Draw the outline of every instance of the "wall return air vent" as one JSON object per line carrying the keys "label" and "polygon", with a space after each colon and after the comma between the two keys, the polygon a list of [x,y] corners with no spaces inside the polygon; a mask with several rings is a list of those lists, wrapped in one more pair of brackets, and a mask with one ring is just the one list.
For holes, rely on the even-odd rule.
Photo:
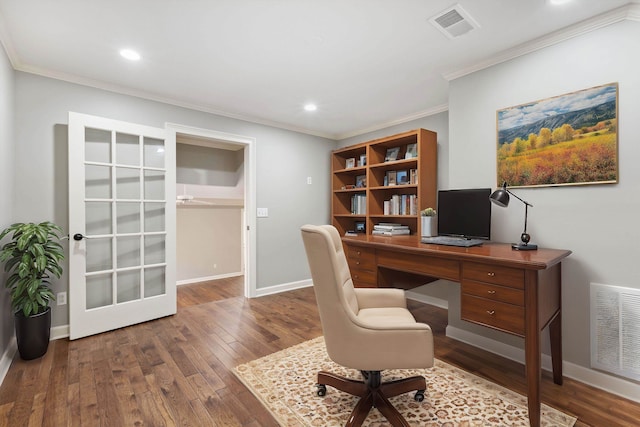
{"label": "wall return air vent", "polygon": [[591,323],[591,367],[609,372],[638,381],[640,380],[640,289],[591,283],[591,307],[590,311]]}
{"label": "wall return air vent", "polygon": [[458,37],[480,27],[478,23],[463,9],[461,5],[457,4],[437,14],[429,19],[429,22],[433,25],[446,36],[451,39]]}

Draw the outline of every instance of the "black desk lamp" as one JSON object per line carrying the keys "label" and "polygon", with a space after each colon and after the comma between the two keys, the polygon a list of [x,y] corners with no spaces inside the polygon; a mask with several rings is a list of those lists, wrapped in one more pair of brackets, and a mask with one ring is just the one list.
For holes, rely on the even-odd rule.
{"label": "black desk lamp", "polygon": [[493,192],[490,196],[490,200],[497,205],[501,207],[507,207],[510,200],[510,194],[525,204],[525,215],[524,230],[521,236],[522,243],[512,243],[512,249],[517,250],[537,250],[538,248],[536,244],[529,243],[530,239],[530,236],[527,232],[527,227],[528,207],[532,207],[534,206],[522,199],[507,189],[507,184],[505,181],[502,186],[502,187]]}

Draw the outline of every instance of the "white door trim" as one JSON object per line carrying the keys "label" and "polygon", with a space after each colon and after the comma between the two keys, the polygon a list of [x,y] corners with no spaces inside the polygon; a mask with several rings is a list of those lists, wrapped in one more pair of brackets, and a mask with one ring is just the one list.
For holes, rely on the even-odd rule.
{"label": "white door trim", "polygon": [[[167,143],[172,145],[175,150],[177,134],[191,135],[212,140],[210,146],[216,147],[215,141],[227,144],[244,145],[244,181],[245,185],[244,198],[244,242],[243,242],[245,266],[244,291],[245,297],[252,298],[256,296],[256,207],[256,138],[171,123],[164,123],[167,131]],[[202,145],[209,145],[206,140]]]}

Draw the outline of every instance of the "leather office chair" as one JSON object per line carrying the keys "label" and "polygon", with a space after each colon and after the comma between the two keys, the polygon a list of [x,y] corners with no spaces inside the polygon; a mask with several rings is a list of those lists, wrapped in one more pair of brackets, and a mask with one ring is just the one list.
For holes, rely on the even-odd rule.
{"label": "leather office chair", "polygon": [[310,268],[328,355],[336,363],[362,372],[365,381],[354,380],[323,371],[318,372],[318,395],[323,396],[328,385],[361,398],[350,415],[347,426],[360,426],[373,406],[377,408],[393,426],[410,426],[407,422],[387,399],[416,389],[415,400],[423,401],[426,382],[423,376],[415,376],[385,383],[381,383],[381,371],[388,369],[419,369],[433,366],[433,337],[429,325],[417,323],[406,307],[404,291],[397,289],[354,288],[339,233],[333,226],[327,225],[318,226],[304,225],[301,230]]}

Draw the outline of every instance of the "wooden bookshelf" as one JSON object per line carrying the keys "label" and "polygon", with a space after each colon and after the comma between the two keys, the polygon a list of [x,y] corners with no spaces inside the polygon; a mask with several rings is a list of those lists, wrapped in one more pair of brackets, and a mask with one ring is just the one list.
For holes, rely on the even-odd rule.
{"label": "wooden bookshelf", "polygon": [[[437,178],[437,136],[435,132],[422,129],[407,132],[342,148],[332,152],[332,192],[331,201],[332,223],[342,235],[349,230],[356,230],[356,222],[364,222],[367,235],[372,233],[374,225],[383,222],[394,222],[409,226],[412,234],[420,234],[420,211],[428,207],[436,208]],[[416,157],[406,159],[405,155],[410,144],[415,144]],[[354,207],[354,201],[362,202],[363,194],[366,200],[366,209],[358,211]],[[397,160],[386,159],[388,150],[398,148]],[[391,209],[385,213],[385,201],[400,201],[388,204],[390,208],[399,204],[399,209]],[[355,186],[364,178],[367,186]],[[361,156],[366,156],[366,164],[361,163]],[[402,181],[398,176],[398,171],[407,173],[401,173]],[[392,185],[395,171],[396,184]],[[411,170],[415,171],[412,179]]]}

